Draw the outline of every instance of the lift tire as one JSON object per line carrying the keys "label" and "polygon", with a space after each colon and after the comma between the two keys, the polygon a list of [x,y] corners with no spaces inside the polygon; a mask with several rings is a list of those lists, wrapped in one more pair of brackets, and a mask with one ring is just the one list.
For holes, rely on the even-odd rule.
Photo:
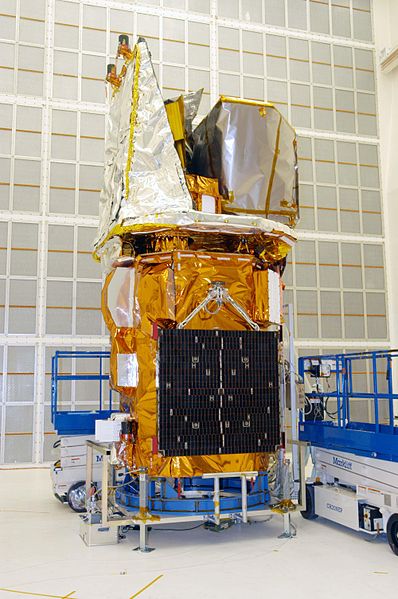
{"label": "lift tire", "polygon": [[310,485],[306,485],[306,509],[301,512],[302,517],[307,520],[313,520],[319,517],[315,512],[315,507],[314,488],[312,484]]}
{"label": "lift tire", "polygon": [[67,501],[70,508],[74,511],[78,513],[82,513],[86,511],[85,502],[85,485],[86,485],[85,481],[78,481],[71,486],[68,491],[67,496]]}
{"label": "lift tire", "polygon": [[389,519],[387,525],[387,536],[388,542],[392,551],[393,551],[395,555],[398,555],[398,514],[393,514]]}

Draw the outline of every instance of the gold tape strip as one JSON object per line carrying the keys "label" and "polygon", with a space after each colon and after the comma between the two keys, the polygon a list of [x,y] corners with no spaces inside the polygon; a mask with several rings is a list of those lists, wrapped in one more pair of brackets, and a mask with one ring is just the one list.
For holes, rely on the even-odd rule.
{"label": "gold tape strip", "polygon": [[28,21],[44,23],[46,21],[43,19],[36,18],[24,16],[20,16],[21,21],[22,20],[26,20]]}
{"label": "gold tape strip", "polygon": [[41,134],[41,131],[35,130],[22,129],[16,128],[16,132],[24,133]]}
{"label": "gold tape strip", "polygon": [[11,246],[11,250],[14,251],[27,251],[36,252],[38,251],[37,248],[33,248],[27,247],[26,248],[22,247],[17,247]]}
{"label": "gold tape strip", "polygon": [[[36,305],[23,305],[11,304],[10,303],[9,308],[18,309],[36,309]],[[4,307],[3,305],[0,307]]]}
{"label": "gold tape strip", "polygon": [[[268,215],[272,214],[276,215],[291,216],[293,211],[294,210],[270,210],[267,212],[263,209],[253,209],[239,208],[234,206],[233,209],[234,213],[240,213],[247,214],[260,215],[264,217],[264,218],[268,218]],[[313,205],[309,207],[314,208]]]}
{"label": "gold tape strip", "polygon": [[68,27],[79,28],[79,25],[77,24],[68,23],[64,22],[55,21],[54,23],[55,25]]}
{"label": "gold tape strip", "polygon": [[280,117],[276,136],[274,153],[272,167],[271,174],[268,186],[266,201],[265,212],[267,216],[270,208],[270,202],[272,189],[275,173],[279,152],[280,137],[280,133],[282,122],[282,117],[280,114]]}
{"label": "gold tape strip", "polygon": [[132,98],[132,108],[130,118],[130,124],[129,145],[128,154],[125,172],[125,191],[126,189],[125,198],[128,202],[130,184],[129,183],[129,174],[134,151],[134,135],[136,123],[138,104],[138,87],[140,64],[140,60],[141,56],[139,46],[137,45],[134,50],[133,56],[131,60],[135,59]]}
{"label": "gold tape strip", "polygon": [[77,79],[78,77],[78,75],[65,73],[58,72],[54,72],[53,75],[56,76],[71,78]]}
{"label": "gold tape strip", "polygon": [[287,59],[287,56],[285,55],[280,55],[268,53],[266,55],[267,59],[268,57],[272,58]]}
{"label": "gold tape strip", "polygon": [[264,107],[274,108],[273,104],[269,102],[259,101],[254,101],[241,98],[221,95],[220,98],[221,102],[230,103],[234,103],[246,105],[251,105],[255,106]]}
{"label": "gold tape strip", "polygon": [[300,62],[309,64],[309,59],[307,59],[295,57],[290,56],[290,60],[296,62]]}
{"label": "gold tape strip", "polygon": [[371,11],[367,9],[357,7],[353,7],[353,11],[362,12],[366,13],[371,14]]}
{"label": "gold tape strip", "polygon": [[[40,184],[36,184],[20,183],[14,183],[13,186],[15,187],[19,187],[36,188],[40,188]],[[3,185],[8,185],[11,183],[0,183]]]}

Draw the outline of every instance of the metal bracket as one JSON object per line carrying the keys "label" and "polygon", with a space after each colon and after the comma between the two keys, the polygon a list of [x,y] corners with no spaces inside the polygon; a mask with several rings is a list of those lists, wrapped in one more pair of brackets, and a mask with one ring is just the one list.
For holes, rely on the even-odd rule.
{"label": "metal bracket", "polygon": [[[253,321],[247,313],[230,295],[228,289],[226,289],[223,282],[216,281],[211,284],[207,296],[202,301],[182,322],[177,325],[177,329],[182,329],[203,309],[207,311],[209,315],[216,314],[220,311],[223,304],[228,303],[240,314],[253,330],[258,331],[260,330],[259,325]],[[208,304],[213,301],[216,303],[216,307],[213,311],[208,309]]]}

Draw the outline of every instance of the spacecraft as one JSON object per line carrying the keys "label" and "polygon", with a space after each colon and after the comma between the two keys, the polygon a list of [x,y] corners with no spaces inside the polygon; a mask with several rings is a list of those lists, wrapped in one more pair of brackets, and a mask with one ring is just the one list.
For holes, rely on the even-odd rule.
{"label": "spacecraft", "polygon": [[183,493],[201,477],[213,473],[266,472],[269,459],[281,444],[279,389],[279,370],[282,315],[283,272],[288,254],[297,239],[293,230],[298,218],[298,192],[296,136],[291,126],[272,104],[223,96],[195,127],[202,90],[165,101],[162,97],[145,40],[140,38],[132,50],[127,36],[121,35],[117,58],[123,62],[121,69],[115,65],[108,65],[109,116],[107,121],[104,180],[100,201],[100,222],[93,255],[101,264],[105,275],[102,296],[102,312],[111,337],[111,385],[120,395],[120,409],[127,417],[118,448],[120,458],[132,472],[144,470],[154,480],[166,480],[172,487],[182,480]]}

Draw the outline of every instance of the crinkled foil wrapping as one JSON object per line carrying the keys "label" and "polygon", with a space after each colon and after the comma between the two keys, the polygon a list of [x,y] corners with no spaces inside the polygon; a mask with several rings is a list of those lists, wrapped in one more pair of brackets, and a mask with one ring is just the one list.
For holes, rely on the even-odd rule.
{"label": "crinkled foil wrapping", "polygon": [[[185,140],[185,149],[188,159],[191,159],[193,150],[191,143],[192,139],[193,121],[197,114],[202,97],[204,89],[203,88],[193,92],[181,95],[184,105],[184,118]],[[177,98],[172,99],[176,100]]]}
{"label": "crinkled foil wrapping", "polygon": [[[118,236],[134,235],[154,233],[179,232],[196,236],[203,235],[207,233],[216,237],[221,234],[249,237],[256,237],[259,243],[263,243],[265,248],[275,244],[275,255],[286,256],[297,240],[297,236],[293,230],[285,224],[254,215],[211,214],[193,210],[179,213],[162,213],[142,216],[125,220],[123,224],[118,225],[113,229],[111,238],[94,251],[94,258],[101,260],[105,273],[109,271],[113,259],[120,255],[119,248]],[[210,235],[207,238],[206,246],[212,240]],[[281,251],[282,247],[286,248],[282,255]]]}
{"label": "crinkled foil wrapping", "polygon": [[[138,438],[135,448],[135,466],[146,466],[152,475],[179,477],[199,475],[208,472],[234,472],[266,469],[269,456],[265,453],[179,457],[166,458],[154,452],[154,441],[157,437],[157,404],[156,371],[157,341],[154,337],[154,324],[162,328],[174,327],[186,317],[206,296],[211,282],[215,280],[224,282],[234,300],[265,329],[268,324],[266,269],[259,259],[249,255],[228,254],[174,250],[169,252],[150,254],[138,257],[133,264],[135,281],[133,286],[122,283],[119,289],[119,300],[124,314],[125,306],[133,306],[131,328],[118,327],[115,323],[108,305],[108,289],[116,271],[108,275],[104,288],[102,302],[103,314],[112,337],[111,376],[114,388],[121,392],[123,409],[129,410],[138,423]],[[246,330],[249,326],[230,304],[224,304],[216,315],[203,310],[190,321],[186,328],[201,329]],[[122,387],[117,384],[120,377],[117,358],[118,353],[135,353],[138,364],[138,382],[136,387]],[[134,289],[134,297],[127,297]]]}
{"label": "crinkled foil wrapping", "polygon": [[167,102],[169,101],[174,102],[181,98],[183,103],[184,109],[184,129],[188,135],[192,134],[193,126],[193,121],[197,114],[198,110],[201,100],[203,94],[204,88],[199,89],[199,90],[185,94],[165,100]]}
{"label": "crinkled foil wrapping", "polygon": [[115,227],[126,219],[161,212],[177,212],[192,209],[192,200],[185,183],[184,174],[175,148],[162,97],[151,62],[149,50],[145,41],[141,40],[137,43],[132,59],[126,64],[126,72],[119,90],[114,93],[111,103],[106,138],[104,183],[100,200],[100,224],[98,237],[95,243],[97,247],[105,241]]}
{"label": "crinkled foil wrapping", "polygon": [[298,216],[298,182],[296,136],[293,129],[275,107],[261,103],[257,103],[222,97],[193,132],[193,154],[191,162],[188,166],[190,172],[212,178],[218,178],[221,193],[230,199],[228,206],[229,211],[261,215],[283,222],[291,226],[295,226]]}
{"label": "crinkled foil wrapping", "polygon": [[197,114],[202,97],[204,89],[202,88],[197,91],[182,95],[184,104],[184,124],[185,130],[188,136],[191,135],[193,127],[193,121]]}

